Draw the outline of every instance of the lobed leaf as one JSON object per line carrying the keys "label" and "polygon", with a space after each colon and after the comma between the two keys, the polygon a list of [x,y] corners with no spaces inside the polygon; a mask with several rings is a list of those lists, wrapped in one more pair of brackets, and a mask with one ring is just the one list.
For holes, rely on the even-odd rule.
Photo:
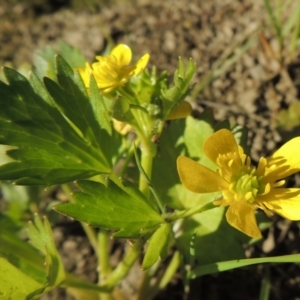
{"label": "lobed leaf", "polygon": [[122,187],[117,185],[113,182],[109,182],[109,187],[99,183],[91,181],[79,181],[77,184],[80,191],[74,194],[75,203],[66,203],[57,205],[53,208],[59,212],[86,223],[93,226],[102,227],[110,230],[117,231],[114,235],[115,237],[132,238],[138,238],[142,229],[146,229],[154,227],[164,222],[163,218],[153,209],[140,192],[132,187]]}
{"label": "lobed leaf", "polygon": [[31,244],[45,255],[45,261],[47,281],[45,288],[50,289],[60,284],[65,278],[65,274],[63,265],[59,254],[56,248],[52,232],[51,227],[46,217],[44,217],[42,221],[38,215],[35,215],[34,222],[30,222],[28,226],[28,234]]}
{"label": "lobed leaf", "polygon": [[[100,144],[109,144],[107,138],[101,140],[98,138],[108,133],[96,125],[92,113],[82,118],[91,119],[89,125],[94,124],[94,129],[97,127],[99,137],[86,126],[84,131],[84,125],[80,125],[81,120],[76,123],[80,128],[69,122],[58,109],[45,88],[36,76],[32,74],[30,82],[23,76],[12,69],[4,68],[4,73],[10,85],[0,82],[0,143],[18,147],[17,149],[10,150],[6,153],[17,161],[0,166],[0,180],[16,180],[16,183],[25,185],[36,184],[44,184],[48,185],[67,182],[92,176],[102,173],[109,173],[111,168],[109,161],[112,155],[108,150],[105,154],[101,151]],[[78,97],[86,103],[81,105],[87,105],[88,100]],[[62,92],[65,97],[68,95]]]}
{"label": "lobed leaf", "polygon": [[0,298],[3,299],[8,299],[13,300],[28,299],[27,296],[35,292],[40,288],[40,284],[16,267],[9,262],[9,261],[2,257],[0,257],[0,275],[1,273]]}

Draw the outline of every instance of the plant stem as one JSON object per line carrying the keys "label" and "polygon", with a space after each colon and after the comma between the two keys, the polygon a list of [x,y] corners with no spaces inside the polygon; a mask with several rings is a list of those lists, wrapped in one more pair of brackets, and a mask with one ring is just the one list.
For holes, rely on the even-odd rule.
{"label": "plant stem", "polygon": [[150,288],[150,283],[160,265],[160,261],[157,261],[153,266],[148,269],[144,271],[140,286],[138,295],[137,300],[145,300],[148,296]]}
{"label": "plant stem", "polygon": [[166,214],[165,209],[156,191],[152,185],[150,180],[148,176],[142,166],[139,160],[139,158],[136,150],[135,148],[134,153],[137,165],[139,169],[140,173],[140,178],[143,177],[147,184],[149,189],[154,197],[155,200],[158,208],[159,208],[162,214]]}
{"label": "plant stem", "polygon": [[124,258],[118,265],[110,274],[107,278],[105,283],[104,285],[100,285],[100,287],[110,290],[112,290],[117,283],[123,279],[128,273],[135,262],[138,258],[141,252],[141,248],[142,244],[141,241],[137,240],[134,244],[127,252],[124,257]]}
{"label": "plant stem", "polygon": [[165,288],[170,281],[174,278],[174,274],[175,274],[180,264],[181,259],[180,256],[180,252],[178,251],[176,251],[173,256],[171,261],[168,266],[158,285],[158,289],[161,290]]}
{"label": "plant stem", "polygon": [[80,223],[86,234],[90,243],[93,248],[95,252],[96,253],[97,253],[98,245],[97,239],[97,235],[94,228],[93,228],[89,225],[85,223],[81,222]]}
{"label": "plant stem", "polygon": [[141,157],[141,166],[147,176],[147,177],[146,179],[141,172],[139,179],[139,188],[141,192],[145,195],[147,199],[149,199],[150,193],[150,191],[149,186],[147,178],[151,180],[152,170],[153,159],[156,153],[156,145],[150,141],[149,140],[147,141],[142,141],[141,146],[141,152],[142,150]]}
{"label": "plant stem", "polygon": [[98,282],[99,284],[104,283],[106,279],[111,272],[111,267],[109,261],[109,251],[110,253],[109,236],[108,231],[104,229],[100,229],[98,235],[98,266],[100,275],[99,278]]}
{"label": "plant stem", "polygon": [[180,219],[188,217],[192,215],[206,211],[212,209],[216,207],[212,202],[210,202],[204,205],[198,205],[198,206],[187,209],[181,211],[168,214],[164,216],[165,220],[171,222]]}
{"label": "plant stem", "polygon": [[112,272],[108,276],[105,283],[100,285],[90,284],[92,283],[86,283],[80,279],[77,278],[72,275],[69,275],[62,285],[68,287],[72,287],[82,289],[88,289],[100,292],[110,293],[113,289],[128,273],[135,262],[139,256],[141,252],[141,248],[142,244],[138,239],[130,248],[125,255],[124,258]]}
{"label": "plant stem", "polygon": [[[145,286],[142,292],[140,294],[138,300],[150,300],[154,298],[159,292],[167,286],[174,277],[174,275],[180,265],[181,258],[180,257],[180,253],[181,252],[177,251],[173,254],[173,256],[170,262],[165,271],[160,278],[158,278],[154,286],[149,287],[149,284],[147,290]],[[149,283],[151,278],[153,276],[152,272],[149,274],[147,279],[150,279],[146,282]]]}

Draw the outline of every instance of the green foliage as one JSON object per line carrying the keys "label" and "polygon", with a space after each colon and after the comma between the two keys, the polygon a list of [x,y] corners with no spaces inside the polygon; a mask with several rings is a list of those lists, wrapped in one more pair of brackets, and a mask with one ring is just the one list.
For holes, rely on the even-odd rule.
{"label": "green foliage", "polygon": [[[212,112],[208,110],[201,114],[199,120],[191,117],[165,124],[169,114],[180,105],[190,91],[189,85],[196,70],[195,62],[190,60],[185,68],[182,58],[174,75],[174,86],[169,86],[165,72],[157,76],[155,66],[150,74],[148,70],[132,78],[125,78],[124,84],[112,81],[113,89],[105,94],[99,91],[99,78],[91,73],[89,85],[85,86],[87,78],[83,81],[77,67],[84,65],[85,61],[81,54],[63,43],[59,52],[68,59],[58,55],[53,59],[54,51],[49,48],[41,52],[35,69],[38,75],[31,74],[29,80],[12,69],[3,68],[8,83],[0,82],[0,144],[7,145],[9,161],[4,158],[0,170],[0,180],[12,180],[21,185],[49,185],[67,183],[75,180],[76,184],[68,202],[56,204],[53,210],[80,221],[98,258],[99,284],[87,283],[66,273],[54,242],[50,224],[45,216],[42,220],[37,214],[28,226],[29,243],[24,242],[20,237],[24,230],[22,220],[40,208],[38,201],[39,189],[17,188],[9,183],[1,183],[7,207],[6,211],[0,214],[0,271],[1,277],[0,296],[9,299],[33,299],[58,286],[71,288],[78,298],[98,299],[98,293],[109,293],[127,274],[145,249],[142,267],[146,272],[140,297],[151,295],[149,299],[170,281],[180,265],[180,258],[191,267],[186,276],[187,280],[203,275],[254,263],[271,261],[267,259],[253,261],[242,260],[245,256],[242,244],[255,242],[227,224],[225,216],[226,208],[214,206],[213,201],[220,196],[220,192],[201,194],[191,193],[180,182],[176,166],[177,156],[185,155],[213,170],[217,169],[216,165],[205,156],[202,145],[216,131],[222,128],[231,130],[238,143],[246,149],[247,131],[239,126],[232,127],[227,120],[216,125]],[[124,247],[124,254],[116,267],[112,267],[109,260],[110,248],[109,235],[106,230],[113,231],[113,237],[130,239],[132,246]],[[153,286],[149,284],[157,269],[163,270],[158,261],[166,259],[170,247],[176,248],[174,258]],[[113,118],[123,122],[135,130],[135,135],[121,136],[112,125]],[[109,60],[105,66],[121,76],[113,60]],[[266,228],[271,224],[258,214],[260,229]],[[288,257],[286,261],[298,261],[298,257]],[[72,185],[62,185],[64,191]],[[100,233],[93,227],[101,227]]]}
{"label": "green foliage", "polygon": [[159,257],[164,260],[167,255],[168,247],[170,238],[170,234],[172,229],[171,225],[167,223],[163,224],[161,224],[161,226],[155,231],[150,239],[149,238],[147,250],[145,256],[143,260],[142,267],[144,270],[150,268],[159,258]]}
{"label": "green foliage", "polygon": [[[190,260],[190,253],[189,242],[194,232],[196,231],[194,243],[195,243],[195,265],[202,265],[212,263],[216,261],[220,261],[234,259],[241,259],[246,257],[241,243],[247,243],[250,239],[230,226],[224,217],[224,208],[215,208],[194,216],[185,220],[183,227],[184,232],[178,239],[178,247],[184,255],[187,262]],[[211,196],[207,199],[211,198],[211,202],[215,197]],[[196,201],[200,199],[193,199]]]}
{"label": "green foliage", "polygon": [[179,58],[179,65],[174,75],[174,86],[168,89],[166,88],[161,91],[161,96],[164,101],[163,102],[164,107],[163,114],[164,112],[163,119],[166,119],[170,112],[178,106],[183,100],[186,96],[190,90],[189,86],[192,78],[196,70],[197,65],[191,58],[189,61],[186,70],[184,68],[184,64],[182,58]]}
{"label": "green foliage", "polygon": [[[46,275],[43,256],[34,247],[29,244],[24,242],[18,235],[16,231],[11,228],[2,228],[0,234],[0,256],[4,258],[11,264],[20,269],[20,271],[26,274],[32,278],[37,282],[40,283],[40,287],[44,285],[46,281]],[[14,282],[16,278],[12,277],[8,279],[13,282]],[[1,215],[1,219],[3,218]]]}
{"label": "green foliage", "polygon": [[[220,124],[216,128],[216,122],[211,111],[207,110],[201,114],[199,119],[188,117],[183,120],[174,121],[164,130],[159,142],[158,154],[154,161],[153,174],[153,184],[162,196],[163,201],[174,208],[181,209],[197,205],[201,203],[206,204],[205,198],[210,202],[212,198],[205,195],[196,195],[186,190],[180,183],[179,177],[177,173],[176,160],[179,155],[186,155],[206,166],[214,170],[216,167],[204,154],[202,148],[205,141],[215,130],[226,127],[230,130],[228,123]],[[238,141],[244,142],[246,135],[246,129],[235,128],[234,133]],[[191,200],[199,197],[199,201]]]}
{"label": "green foliage", "polygon": [[113,182],[109,182],[107,187],[100,183],[89,181],[80,181],[76,184],[81,191],[74,194],[74,203],[61,204],[54,207],[55,210],[62,213],[93,226],[105,228],[112,230],[117,231],[114,235],[115,237],[130,238],[136,238],[141,236],[141,230],[154,228],[164,222],[163,218],[151,207],[143,195],[136,189],[130,185],[124,186],[118,186]]}
{"label": "green foliage", "polygon": [[5,274],[5,277],[1,276],[2,283],[0,289],[0,296],[3,296],[3,299],[31,299],[45,291],[51,290],[62,282],[65,278],[64,269],[61,260],[54,243],[52,232],[50,225],[45,217],[42,221],[38,215],[36,215],[33,223],[30,223],[28,227],[28,236],[33,247],[23,241],[15,235],[12,234],[11,230],[1,230],[0,235],[0,274]]}
{"label": "green foliage", "polygon": [[[196,194],[189,191],[180,184],[175,162],[178,156],[183,154],[190,157],[209,168],[214,169],[216,168],[215,164],[206,157],[203,152],[203,145],[207,138],[212,135],[214,131],[230,124],[219,124],[217,129],[215,129],[215,121],[213,117],[212,112],[208,110],[201,115],[199,119],[189,117],[182,121],[172,122],[161,137],[159,154],[155,160],[153,178],[154,184],[162,195],[169,205],[179,209],[190,208],[200,205],[204,205],[212,201],[218,197],[219,193],[202,194]],[[224,217],[224,209],[218,207],[217,209],[209,210],[185,219],[183,222],[183,233],[177,240],[177,244],[179,248],[185,256],[187,262],[189,259],[189,241],[196,230],[195,241],[195,259],[200,264],[212,262],[218,259],[225,259],[244,258],[244,251],[240,243],[249,240],[245,236],[228,225]],[[236,131],[237,140],[244,140],[245,131],[238,128]],[[165,180],[158,180],[163,177]],[[155,173],[159,171],[159,175]]]}
{"label": "green foliage", "polygon": [[[55,94],[55,87],[70,101],[70,111],[68,115],[76,124],[69,123],[55,105],[49,96],[48,92],[38,79],[32,73],[30,81],[12,69],[4,68],[4,73],[10,85],[0,82],[0,99],[1,103],[0,120],[1,131],[0,138],[0,143],[19,147],[7,151],[7,155],[15,160],[0,167],[0,179],[15,180],[19,184],[27,185],[36,184],[42,184],[47,185],[68,182],[77,179],[86,178],[97,174],[110,172],[110,163],[98,146],[103,143],[98,138],[108,133],[95,123],[90,105],[87,97],[83,95],[77,87],[72,96],[72,90],[74,83],[70,69],[60,59],[58,63],[61,67],[60,79],[66,84],[66,91],[57,86],[50,87],[51,93]],[[62,106],[67,104],[58,95],[55,99]],[[76,113],[71,110],[71,106],[76,106],[81,110],[81,114]],[[77,97],[73,96],[76,90],[79,93]],[[75,115],[80,117],[75,122]],[[110,152],[107,149],[106,154]]]}
{"label": "green foliage", "polygon": [[300,263],[300,254],[292,254],[290,255],[286,255],[274,257],[253,258],[249,259],[244,259],[225,261],[220,261],[210,264],[200,266],[194,269],[191,273],[191,277],[192,279],[208,274],[212,274],[234,269],[247,266],[256,264],[269,263]]}
{"label": "green foliage", "polygon": [[58,54],[65,58],[67,62],[72,68],[83,67],[86,61],[85,57],[82,55],[78,49],[73,47],[62,41],[61,41],[57,50],[49,46],[44,49],[37,50],[34,54],[34,66],[33,70],[40,80],[41,79],[46,76],[51,79],[56,80],[56,76],[55,57]]}
{"label": "green foliage", "polygon": [[63,281],[65,277],[63,265],[61,259],[57,250],[55,244],[52,233],[51,227],[48,221],[45,216],[42,221],[39,216],[35,214],[34,222],[30,222],[28,226],[28,234],[31,244],[42,253],[45,257],[45,263],[47,278],[47,282],[46,284],[47,288],[52,288],[56,286]]}
{"label": "green foliage", "polygon": [[0,256],[0,274],[5,275],[1,277],[0,295],[1,299],[9,299],[13,300],[26,299],[31,299],[26,297],[40,288],[40,284],[33,279],[28,274],[24,273],[17,268],[4,258]]}
{"label": "green foliage", "polygon": [[27,210],[29,201],[29,194],[27,188],[28,187],[20,186],[16,186],[11,184],[7,182],[1,182],[0,184],[2,195],[2,197],[6,200],[7,204],[7,208],[5,212],[5,215],[13,220],[15,224],[22,225],[23,223],[23,213]]}

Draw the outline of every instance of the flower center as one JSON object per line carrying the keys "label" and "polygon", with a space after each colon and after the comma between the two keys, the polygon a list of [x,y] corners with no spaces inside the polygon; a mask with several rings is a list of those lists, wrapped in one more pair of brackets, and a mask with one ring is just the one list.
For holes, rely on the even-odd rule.
{"label": "flower center", "polygon": [[238,174],[234,174],[231,179],[231,183],[229,187],[230,191],[234,193],[234,198],[236,201],[243,200],[252,203],[254,202],[257,195],[258,194],[264,191],[265,187],[264,186],[261,182],[262,177],[257,175],[256,170],[256,168],[252,167],[244,167]]}

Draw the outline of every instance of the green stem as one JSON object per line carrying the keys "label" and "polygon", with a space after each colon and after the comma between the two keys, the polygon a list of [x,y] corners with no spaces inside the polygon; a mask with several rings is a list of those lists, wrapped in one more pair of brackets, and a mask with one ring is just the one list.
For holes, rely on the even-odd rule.
{"label": "green stem", "polygon": [[[145,289],[140,294],[138,300],[149,300],[154,299],[155,296],[157,296],[159,292],[167,286],[174,277],[175,274],[177,270],[180,265],[181,260],[179,251],[176,251],[173,256],[170,262],[165,271],[161,277],[157,279],[157,281],[154,286],[149,287],[149,285],[148,284],[148,289],[143,288]],[[150,274],[149,278],[152,275]]]}
{"label": "green stem", "polygon": [[114,288],[129,272],[133,265],[141,254],[141,248],[142,244],[141,241],[137,240],[132,247],[128,250],[123,259],[118,265],[108,276],[104,284],[98,285],[87,283],[77,278],[70,274],[62,284],[62,286],[72,287],[82,289],[88,289],[100,292],[106,293],[110,293]]}
{"label": "green stem", "polygon": [[[109,243],[109,238],[108,231],[104,229],[101,228],[98,234],[98,285],[105,284],[107,278],[111,272],[111,267],[109,261],[109,252],[110,248]],[[113,298],[112,293],[100,293],[98,296],[99,300],[113,300]]]}
{"label": "green stem", "polygon": [[141,164],[137,153],[136,148],[134,148],[134,153],[136,161],[137,164],[140,172],[140,178],[143,177],[147,184],[149,189],[154,197],[155,200],[157,205],[159,208],[162,214],[164,214],[166,213],[163,205],[156,191],[152,185],[150,180],[148,176],[143,168]]}
{"label": "green stem", "polygon": [[82,279],[77,277],[72,274],[66,273],[66,277],[64,281],[60,284],[60,286],[68,288],[72,288],[84,290],[88,292],[88,291],[92,291],[105,293],[106,292],[110,292],[110,291],[107,287],[103,287],[92,283],[87,282]]}
{"label": "green stem", "polygon": [[97,253],[98,245],[97,239],[97,235],[94,228],[93,228],[89,225],[85,223],[81,222],[80,223],[86,234],[90,243],[93,248],[95,252],[96,253]]}
{"label": "green stem", "polygon": [[159,261],[157,261],[152,267],[144,271],[140,286],[138,295],[137,300],[145,300],[148,296],[150,292],[149,290],[151,289],[150,286],[151,279],[154,278],[156,272],[160,265]]}
{"label": "green stem", "polygon": [[148,181],[147,179],[151,180],[153,159],[156,153],[156,145],[150,141],[142,141],[141,146],[141,166],[147,176],[147,178],[141,173],[140,172],[139,183],[139,188],[141,192],[145,195],[148,200],[150,196],[150,191]]}
{"label": "green stem", "polygon": [[141,251],[141,247],[142,245],[141,241],[137,240],[134,244],[127,252],[124,257],[124,258],[118,265],[110,274],[107,278],[105,284],[100,286],[106,290],[112,290],[118,283],[120,281],[128,274],[131,268],[136,261],[140,255]]}
{"label": "green stem", "polygon": [[106,278],[108,277],[111,272],[111,267],[109,261],[109,251],[110,253],[109,236],[108,231],[104,229],[100,229],[98,235],[98,264],[100,274],[98,282],[99,284],[104,283],[105,283]]}
{"label": "green stem", "polygon": [[126,148],[126,155],[125,159],[122,164],[122,166],[119,171],[118,174],[119,177],[123,177],[126,171],[128,166],[131,161],[134,154],[134,144],[131,144],[131,146]]}
{"label": "green stem", "polygon": [[158,289],[161,290],[165,288],[170,281],[174,278],[174,274],[175,274],[180,264],[181,260],[179,251],[176,251],[173,256],[171,261],[167,268],[158,285]]}
{"label": "green stem", "polygon": [[212,209],[216,207],[212,202],[210,202],[204,205],[198,205],[198,206],[187,209],[169,214],[164,215],[165,220],[171,222],[180,219],[188,217],[193,215],[199,213]]}
{"label": "green stem", "polygon": [[125,98],[129,100],[129,103],[137,105],[139,105],[139,104],[138,100],[137,100],[135,95],[129,87],[128,86],[126,87],[118,88],[118,93]]}

